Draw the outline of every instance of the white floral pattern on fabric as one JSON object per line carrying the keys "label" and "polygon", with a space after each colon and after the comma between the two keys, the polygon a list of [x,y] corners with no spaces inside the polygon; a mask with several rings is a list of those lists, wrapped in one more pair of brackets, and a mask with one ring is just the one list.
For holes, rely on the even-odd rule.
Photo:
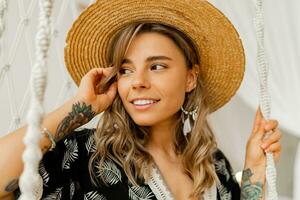
{"label": "white floral pattern on fabric", "polygon": [[232,198],[231,192],[226,189],[222,184],[218,184],[217,186],[220,196],[221,200],[231,200]]}
{"label": "white floral pattern on fabric", "polygon": [[72,180],[70,184],[70,199],[72,199],[75,192],[75,184]]}
{"label": "white floral pattern on fabric", "polygon": [[[139,187],[135,187],[131,184],[122,168],[115,162],[106,160],[100,171],[99,165],[96,161],[94,168],[95,169],[97,182],[99,181],[99,185],[95,188],[89,177],[88,162],[94,150],[94,137],[95,129],[85,129],[73,133],[65,139],[58,142],[56,148],[52,151],[48,152],[44,155],[39,168],[41,176],[41,182],[44,183],[43,192],[43,199],[57,199],[55,200],[66,199],[74,200],[81,199],[96,199],[104,200],[108,199],[115,200],[168,200],[165,198],[161,198],[160,192],[165,195],[170,190],[162,190],[162,187],[168,188],[164,183],[163,177],[155,176],[155,181],[150,184],[139,179],[138,180]],[[235,181],[230,164],[224,154],[218,149],[214,155],[215,170],[220,181],[219,189],[215,184],[211,193],[209,189],[205,194],[208,194],[206,199],[229,200],[240,200],[240,187]],[[168,198],[173,200],[175,198]]]}
{"label": "white floral pattern on fabric", "polygon": [[48,195],[44,198],[41,200],[60,200],[62,196],[62,191],[63,187],[59,187],[61,188],[58,188],[53,192]]}
{"label": "white floral pattern on fabric", "polygon": [[49,174],[46,170],[43,162],[41,160],[39,167],[39,172],[41,176],[43,181],[43,185],[46,187],[48,187],[48,185],[47,185],[49,181]]}
{"label": "white floral pattern on fabric", "polygon": [[90,192],[89,192],[85,194],[84,195],[84,200],[107,200],[104,196],[100,194],[96,191],[92,191]]}
{"label": "white floral pattern on fabric", "polygon": [[85,144],[86,149],[88,153],[88,154],[96,151],[96,147],[94,135],[91,135],[88,139]]}
{"label": "white floral pattern on fabric", "polygon": [[78,144],[76,140],[75,139],[71,140],[66,139],[65,138],[64,143],[66,146],[66,151],[65,151],[62,163],[62,169],[70,169],[70,167],[71,163],[78,159]]}
{"label": "white floral pattern on fabric", "polygon": [[[113,162],[109,161],[104,161],[104,163],[102,167],[98,172],[99,177],[103,177],[104,180],[107,184],[112,185],[116,184],[122,181],[122,177],[121,172]],[[97,167],[99,168],[99,166]]]}
{"label": "white floral pattern on fabric", "polygon": [[230,178],[230,174],[227,169],[226,167],[226,163],[225,159],[222,159],[215,161],[215,170],[226,177],[226,180],[227,182]]}
{"label": "white floral pattern on fabric", "polygon": [[154,195],[150,189],[146,187],[140,186],[136,187],[138,186],[132,186],[130,187],[129,188],[129,199],[132,200],[151,200]]}

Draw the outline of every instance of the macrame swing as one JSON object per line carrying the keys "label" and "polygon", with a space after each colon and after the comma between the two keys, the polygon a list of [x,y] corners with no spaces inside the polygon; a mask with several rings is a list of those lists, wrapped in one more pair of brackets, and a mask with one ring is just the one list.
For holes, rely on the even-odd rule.
{"label": "macrame swing", "polygon": [[38,172],[39,164],[42,157],[42,153],[38,143],[42,137],[41,129],[40,129],[44,113],[43,103],[44,99],[45,90],[47,82],[47,56],[50,43],[51,33],[51,23],[50,19],[52,10],[53,0],[39,0],[39,19],[38,30],[36,36],[36,54],[35,56],[36,60],[32,69],[30,82],[31,86],[31,99],[29,111],[27,115],[28,126],[26,134],[24,138],[25,150],[23,154],[24,169],[19,181],[19,186],[21,193],[20,200],[27,200],[40,199],[42,194],[42,186],[43,184],[42,179]]}
{"label": "macrame swing", "polygon": [[[44,110],[43,105],[45,90],[47,82],[47,55],[49,47],[51,35],[51,23],[50,19],[53,5],[53,0],[39,0],[39,9],[40,7],[38,30],[36,37],[36,60],[31,73],[31,102],[28,114],[27,116],[28,126],[26,134],[24,138],[25,150],[23,154],[24,169],[19,182],[19,187],[22,193],[20,199],[23,200],[27,200],[40,199],[42,194],[42,189],[43,185],[42,180],[38,172],[39,163],[42,157],[42,153],[39,147],[39,142],[42,136],[40,128],[44,114]],[[270,96],[268,92],[268,67],[266,59],[264,44],[264,28],[262,6],[262,0],[255,0],[256,14],[254,22],[256,31],[258,49],[257,58],[257,68],[259,76],[260,86],[260,107],[263,115],[266,120],[270,120],[270,113],[271,109]],[[266,200],[277,200],[278,198],[276,187],[276,169],[272,153],[266,153],[267,160],[266,175],[267,185]],[[3,19],[5,11],[7,8],[7,0],[0,0],[0,39],[4,30],[4,21]],[[210,194],[208,199],[214,199]],[[267,133],[265,137],[267,137],[272,133]]]}
{"label": "macrame swing", "polygon": [[[268,67],[267,60],[265,52],[264,43],[264,21],[262,4],[262,0],[255,0],[256,15],[255,16],[254,23],[256,31],[257,43],[257,68],[259,77],[260,87],[260,92],[259,99],[261,111],[265,120],[270,121],[271,107],[271,101],[270,96],[268,90]],[[266,153],[266,157],[267,161],[266,166],[266,181],[267,185],[266,200],[278,200],[278,195],[276,189],[276,180],[277,174],[274,161],[273,154],[271,153]],[[269,132],[263,137],[268,138],[272,132]]]}

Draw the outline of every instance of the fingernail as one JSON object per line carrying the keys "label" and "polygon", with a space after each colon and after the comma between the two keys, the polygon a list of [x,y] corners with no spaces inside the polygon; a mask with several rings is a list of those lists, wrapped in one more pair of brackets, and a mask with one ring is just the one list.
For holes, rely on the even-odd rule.
{"label": "fingernail", "polygon": [[265,129],[269,129],[270,127],[270,125],[268,123],[266,126],[265,124]]}
{"label": "fingernail", "polygon": [[265,149],[267,145],[267,143],[266,145],[265,143],[260,146],[264,149]]}

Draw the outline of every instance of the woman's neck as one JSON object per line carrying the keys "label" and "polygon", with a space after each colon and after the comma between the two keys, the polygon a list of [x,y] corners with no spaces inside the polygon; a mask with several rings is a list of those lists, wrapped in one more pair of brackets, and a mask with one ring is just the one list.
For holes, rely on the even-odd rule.
{"label": "woman's neck", "polygon": [[152,126],[150,128],[150,137],[146,146],[147,149],[153,153],[157,153],[161,154],[162,153],[169,156],[172,158],[176,157],[173,139],[174,139],[175,128],[173,123],[169,121],[168,121]]}

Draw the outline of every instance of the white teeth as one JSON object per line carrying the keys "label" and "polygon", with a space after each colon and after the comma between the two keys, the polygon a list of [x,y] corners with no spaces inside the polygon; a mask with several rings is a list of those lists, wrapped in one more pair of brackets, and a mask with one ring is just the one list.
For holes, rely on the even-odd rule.
{"label": "white teeth", "polygon": [[152,100],[136,100],[132,103],[135,105],[144,105],[151,104],[156,102],[158,101]]}

